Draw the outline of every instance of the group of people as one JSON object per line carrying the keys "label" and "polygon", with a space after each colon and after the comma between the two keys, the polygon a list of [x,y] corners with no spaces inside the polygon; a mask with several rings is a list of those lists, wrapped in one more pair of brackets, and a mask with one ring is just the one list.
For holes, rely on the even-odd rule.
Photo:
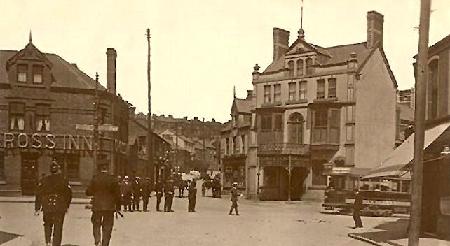
{"label": "group of people", "polygon": [[[122,216],[121,211],[122,205],[125,211],[140,211],[140,199],[143,199],[143,211],[148,211],[148,205],[153,186],[149,178],[142,179],[125,177],[119,180],[108,172],[108,164],[103,164],[99,166],[99,172],[93,177],[86,190],[86,195],[92,197],[92,211],[91,220],[93,227],[94,242],[96,246],[108,246],[111,238],[115,217]],[[61,246],[64,219],[65,215],[69,208],[72,198],[72,191],[68,181],[61,172],[61,168],[55,160],[50,164],[50,174],[42,177],[37,185],[35,205],[35,215],[39,215],[42,210],[45,239],[46,246]],[[164,212],[175,212],[172,208],[174,193],[174,182],[172,176],[165,182],[157,181],[155,185],[156,198],[156,210],[160,211],[160,203],[164,195]],[[188,212],[195,212],[196,201],[197,185],[194,179],[189,184],[188,191],[189,203],[188,208]]]}

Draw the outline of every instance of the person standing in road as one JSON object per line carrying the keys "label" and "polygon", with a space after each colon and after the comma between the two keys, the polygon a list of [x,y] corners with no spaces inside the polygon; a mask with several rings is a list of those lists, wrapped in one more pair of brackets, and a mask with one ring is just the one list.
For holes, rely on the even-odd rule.
{"label": "person standing in road", "polygon": [[232,188],[230,192],[231,196],[231,200],[232,204],[229,213],[229,215],[233,215],[232,214],[234,208],[236,212],[236,215],[239,215],[238,208],[238,198],[240,195],[237,189],[237,182],[235,182],[232,184]]}
{"label": "person standing in road", "polygon": [[160,208],[161,199],[163,195],[163,186],[160,180],[161,179],[158,179],[155,186],[156,198],[156,211],[161,211]]}
{"label": "person standing in road", "polygon": [[354,229],[363,227],[361,219],[361,209],[363,209],[363,198],[358,189],[355,189],[355,200],[353,206],[353,217],[355,225],[353,228]]}
{"label": "person standing in road", "polygon": [[174,212],[174,210],[172,210],[172,206],[174,194],[174,186],[173,179],[171,178],[169,178],[166,182],[164,189],[165,202],[164,205],[164,212]]}
{"label": "person standing in road", "polygon": [[152,187],[151,186],[151,181],[149,177],[143,179],[141,184],[141,188],[142,192],[141,192],[143,203],[143,210],[144,212],[148,212],[149,211],[148,208],[149,199],[151,194]]}
{"label": "person standing in road", "polygon": [[191,181],[188,189],[189,189],[188,197],[189,201],[188,213],[189,212],[195,212],[196,201],[196,197],[197,193],[196,183],[195,179]]}
{"label": "person standing in road", "polygon": [[50,175],[43,177],[39,185],[36,193],[35,210],[35,215],[39,215],[39,211],[43,210],[43,219],[45,238],[46,245],[61,246],[64,217],[70,205],[72,197],[72,192],[68,182],[63,176],[60,171],[60,167],[54,160],[50,166]]}
{"label": "person standing in road", "polygon": [[111,234],[114,223],[114,212],[120,212],[121,207],[120,198],[121,194],[119,185],[115,177],[108,173],[108,165],[103,163],[100,167],[100,172],[93,177],[86,191],[86,195],[93,196],[93,201],[91,221],[93,225],[93,231],[94,241],[96,246],[108,246],[111,238]]}

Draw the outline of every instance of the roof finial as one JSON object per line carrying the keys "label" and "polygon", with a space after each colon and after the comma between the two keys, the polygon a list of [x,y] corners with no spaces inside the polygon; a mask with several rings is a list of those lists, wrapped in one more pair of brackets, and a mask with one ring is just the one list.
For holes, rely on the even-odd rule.
{"label": "roof finial", "polygon": [[236,96],[236,88],[237,87],[233,86],[233,97],[235,100]]}
{"label": "roof finial", "polygon": [[29,36],[29,43],[32,43],[32,32],[30,29]]}
{"label": "roof finial", "polygon": [[300,19],[301,23],[300,28],[298,32],[298,34],[299,38],[304,39],[304,35],[303,22],[303,7],[304,3],[302,2],[305,0],[301,0],[301,21]]}

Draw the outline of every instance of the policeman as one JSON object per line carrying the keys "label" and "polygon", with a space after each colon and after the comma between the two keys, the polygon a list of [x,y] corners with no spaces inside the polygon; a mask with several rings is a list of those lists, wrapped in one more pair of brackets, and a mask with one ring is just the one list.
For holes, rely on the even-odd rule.
{"label": "policeman", "polygon": [[156,204],[156,211],[161,211],[160,208],[161,199],[163,195],[163,186],[160,180],[161,179],[158,179],[155,186],[156,198],[157,199]]}
{"label": "policeman", "polygon": [[108,166],[105,162],[99,166],[100,172],[93,177],[86,191],[86,196],[93,196],[93,201],[91,221],[93,225],[94,242],[96,246],[102,245],[103,246],[108,246],[110,240],[114,222],[114,212],[120,212],[121,205],[120,202],[120,188],[116,178],[108,173]]}
{"label": "policeman", "polygon": [[140,182],[141,182],[139,177],[135,177],[132,181],[132,192],[133,196],[132,203],[132,211],[140,211],[140,203],[141,191],[141,186]]}
{"label": "policeman", "polygon": [[236,212],[236,215],[239,215],[238,210],[238,198],[240,195],[237,189],[237,182],[235,182],[232,184],[232,188],[230,192],[231,194],[231,201],[232,203],[231,208],[229,212],[229,215],[232,215],[232,212],[234,208]]}
{"label": "policeman", "polygon": [[124,207],[124,211],[131,211],[131,205],[132,191],[130,182],[128,176],[125,176],[120,188],[121,188],[121,193]]}
{"label": "policeman", "polygon": [[172,206],[174,194],[174,185],[173,180],[174,179],[170,178],[166,182],[164,189],[165,202],[164,205],[164,212],[174,212],[174,210],[172,210]]}
{"label": "policeman", "polygon": [[67,180],[63,176],[60,171],[60,167],[54,160],[50,166],[50,175],[43,177],[37,190],[35,204],[35,215],[39,215],[39,211],[43,210],[43,220],[46,245],[60,246],[62,239],[62,233],[65,214],[69,207],[72,197],[72,192]]}
{"label": "policeman", "polygon": [[188,212],[195,212],[196,198],[197,191],[196,184],[195,178],[192,182],[191,180],[188,190],[189,189],[188,197],[189,199],[189,203]]}
{"label": "policeman", "polygon": [[143,203],[143,210],[144,212],[148,212],[148,205],[151,192],[152,188],[151,186],[151,182],[149,177],[143,179],[141,185],[141,192]]}
{"label": "policeman", "polygon": [[353,217],[355,225],[353,228],[355,229],[357,228],[361,228],[363,227],[360,215],[361,215],[361,210],[363,207],[363,198],[358,189],[355,189],[355,200],[353,206]]}

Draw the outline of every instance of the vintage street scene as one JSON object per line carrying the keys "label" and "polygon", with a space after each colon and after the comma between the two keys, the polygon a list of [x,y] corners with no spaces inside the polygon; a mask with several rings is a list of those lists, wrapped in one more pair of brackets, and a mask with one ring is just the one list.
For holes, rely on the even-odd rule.
{"label": "vintage street scene", "polygon": [[1,0],[0,37],[0,246],[106,246],[169,245],[200,246],[222,245],[295,246],[343,245],[450,246],[450,28],[450,0],[226,0],[161,1],[157,0],[99,0],[59,1]]}

